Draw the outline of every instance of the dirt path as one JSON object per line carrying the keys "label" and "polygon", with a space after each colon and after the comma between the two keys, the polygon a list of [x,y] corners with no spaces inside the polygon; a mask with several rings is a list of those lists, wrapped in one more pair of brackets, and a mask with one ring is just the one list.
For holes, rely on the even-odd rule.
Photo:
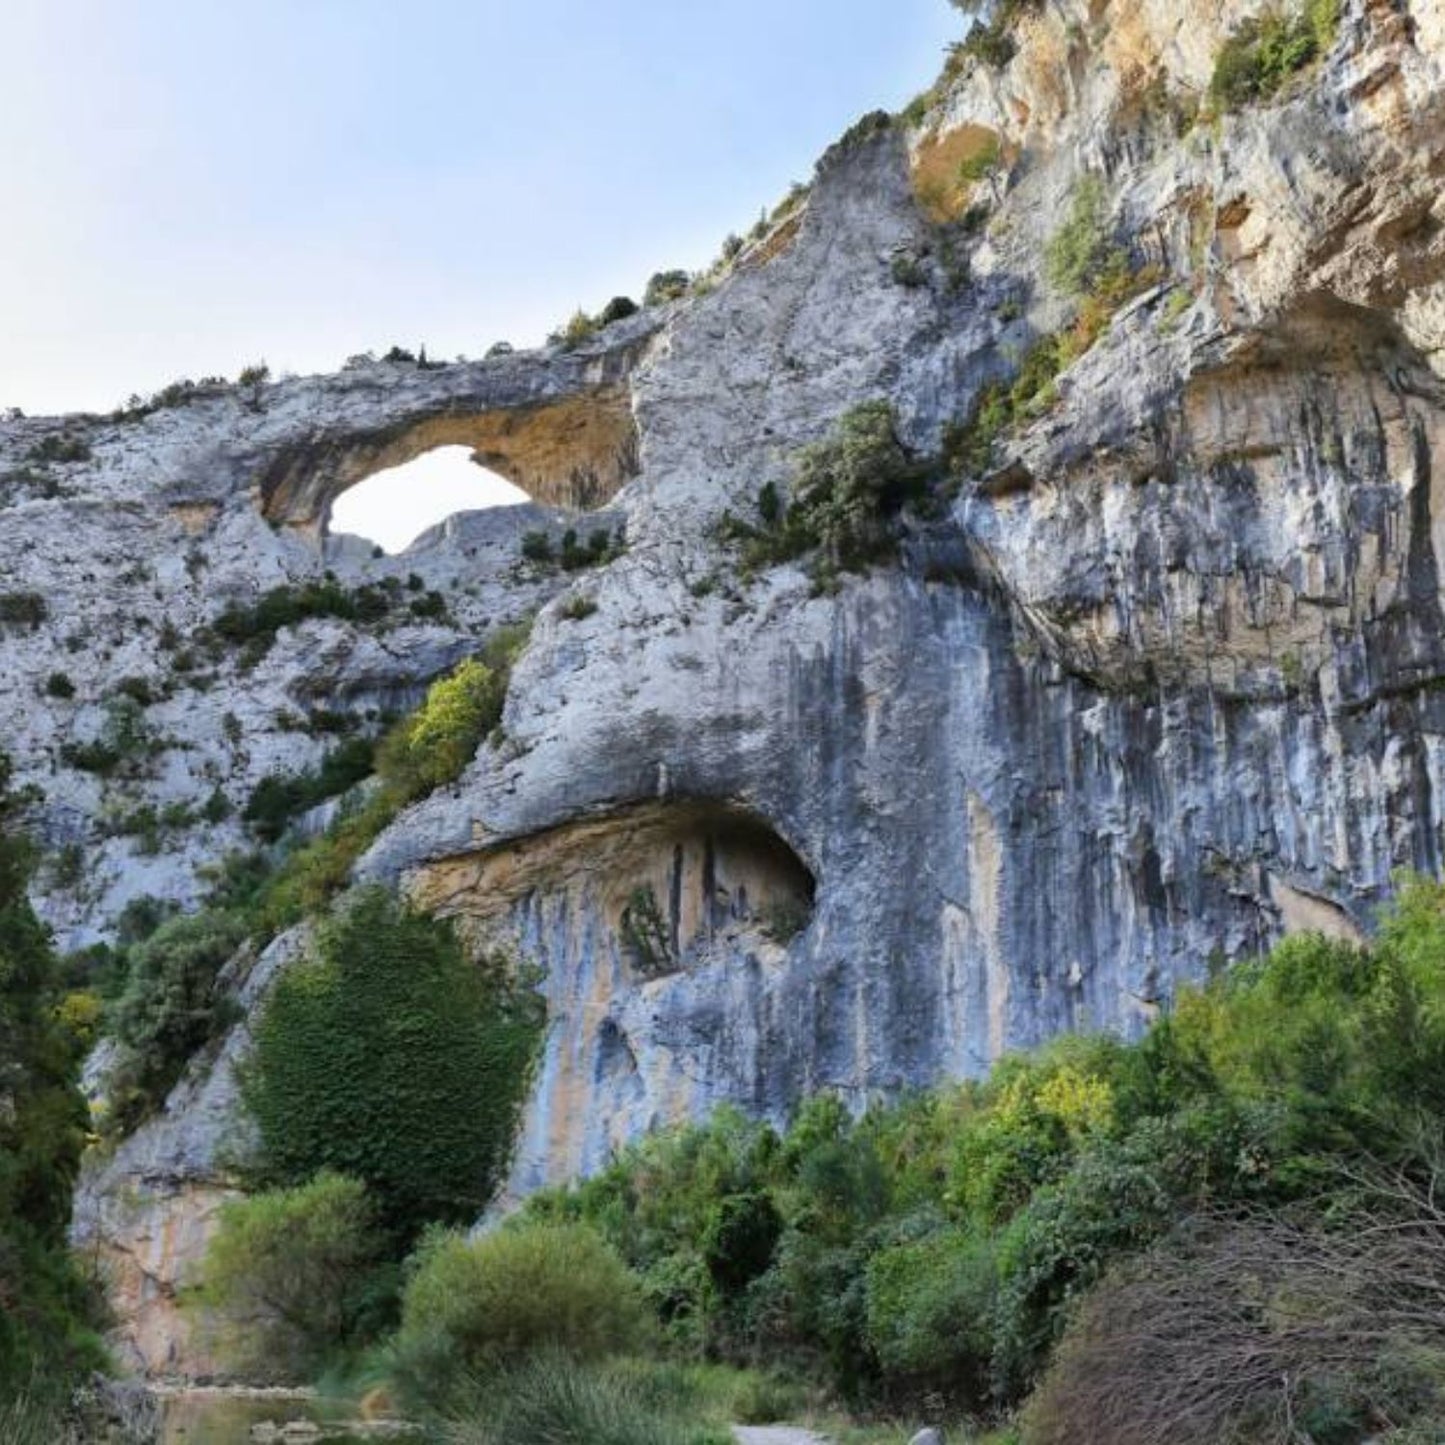
{"label": "dirt path", "polygon": [[829,1445],[825,1438],[807,1430],[789,1427],[752,1427],[736,1426],[733,1433],[740,1445]]}

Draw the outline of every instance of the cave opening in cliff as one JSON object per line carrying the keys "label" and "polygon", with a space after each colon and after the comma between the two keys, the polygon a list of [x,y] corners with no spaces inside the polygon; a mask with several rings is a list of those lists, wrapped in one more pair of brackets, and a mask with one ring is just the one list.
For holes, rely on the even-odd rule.
{"label": "cave opening in cliff", "polygon": [[457,513],[525,504],[532,500],[525,491],[475,461],[472,449],[463,445],[446,445],[431,450],[403,464],[381,470],[350,487],[332,504],[328,532],[358,536],[389,553],[402,552],[424,532]]}

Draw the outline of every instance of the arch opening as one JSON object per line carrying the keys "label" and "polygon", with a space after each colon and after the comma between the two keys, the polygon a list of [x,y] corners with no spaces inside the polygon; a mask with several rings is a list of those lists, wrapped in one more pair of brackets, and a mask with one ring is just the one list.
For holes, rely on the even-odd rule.
{"label": "arch opening", "polygon": [[547,401],[472,407],[448,403],[422,415],[379,427],[325,427],[270,451],[254,485],[254,503],[269,522],[321,538],[337,502],[352,489],[378,473],[394,469],[441,449],[459,448],[469,453],[476,465],[499,475],[540,505],[588,512],[606,505],[639,470],[638,438],[628,390],[615,386]]}
{"label": "arch opening", "polygon": [[532,500],[522,488],[481,464],[470,447],[445,444],[406,462],[374,472],[345,491],[332,505],[326,528],[329,533],[357,536],[393,555],[405,550],[427,531],[457,513],[527,504]]}

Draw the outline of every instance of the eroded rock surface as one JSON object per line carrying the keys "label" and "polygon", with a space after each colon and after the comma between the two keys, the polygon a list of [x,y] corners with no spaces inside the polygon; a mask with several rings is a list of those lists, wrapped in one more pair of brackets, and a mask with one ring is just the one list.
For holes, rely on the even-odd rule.
{"label": "eroded rock surface", "polygon": [[[1179,985],[1299,927],[1362,931],[1399,870],[1441,867],[1445,681],[1438,542],[1445,519],[1444,7],[1436,0],[1348,0],[1338,43],[1321,65],[1270,105],[1185,126],[1225,33],[1258,6],[1239,0],[1103,5],[1064,0],[1028,24],[1010,66],[958,75],[920,129],[870,127],[824,158],[809,199],[706,297],[623,324],[581,354],[502,359],[496,381],[447,371],[285,383],[252,415],[239,397],[96,435],[96,460],[64,472],[76,495],[11,507],[10,573],[50,602],[49,621],[4,643],[16,694],[5,719],[53,834],[98,810],[90,782],[46,760],[77,714],[34,699],[74,612],[119,612],[118,568],[148,557],[166,612],[189,624],[235,592],[323,567],[426,569],[465,624],[371,637],[313,624],[287,635],[255,674],[218,683],[266,766],[305,757],[264,721],[290,695],[401,697],[500,621],[576,584],[517,570],[507,544],[470,551],[465,526],[393,564],[318,538],[330,499],[355,471],[437,436],[504,453],[475,398],[512,396],[520,434],[595,398],[594,420],[514,472],[551,504],[613,503],[627,519],[628,552],[585,581],[591,616],[545,605],[512,684],[500,747],[484,749],[462,781],[398,819],[360,866],[540,964],[552,1019],[513,1179],[519,1191],[590,1168],[643,1129],[727,1102],[779,1118],[808,1090],[835,1089],[851,1101],[984,1069],[1001,1053],[1076,1027],[1139,1031]],[[898,559],[820,595],[802,566],[744,576],[715,527],[725,511],[752,517],[764,483],[789,484],[798,452],[858,402],[887,398],[917,453],[935,454],[984,388],[1071,311],[1045,280],[1042,254],[1085,173],[1102,177],[1113,216],[1157,277],[1058,380],[1057,395],[930,519],[909,522]],[[159,1120],[126,1146],[82,1203],[80,1226],[122,1253],[140,1225],[107,1222],[108,1201],[131,1189],[146,1203],[148,1239],[200,1189],[224,1186],[214,1121],[194,1153],[164,1144],[197,1117],[201,1064]],[[98,867],[123,875],[87,913],[60,891],[45,901],[53,918],[97,929],[128,887],[186,897],[193,866],[229,839],[224,829],[149,863],[100,848]],[[194,732],[198,752],[156,779],[159,796],[191,796],[215,700],[158,721]],[[1000,163],[957,197],[936,184],[993,136]],[[649,959],[635,937],[639,893],[656,900],[662,942]],[[135,639],[117,635],[89,680],[138,666]],[[11,458],[59,423],[19,423],[3,434]],[[971,228],[939,229],[962,203],[986,208]],[[192,537],[209,559],[198,581],[183,564]],[[141,1161],[171,1147],[164,1182]]]}

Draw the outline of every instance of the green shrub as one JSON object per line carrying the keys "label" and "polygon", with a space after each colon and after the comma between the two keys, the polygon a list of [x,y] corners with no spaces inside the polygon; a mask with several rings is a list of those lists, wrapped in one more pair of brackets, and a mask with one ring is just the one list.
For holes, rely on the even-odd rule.
{"label": "green shrub", "polygon": [[692,276],[685,270],[671,270],[654,274],[647,283],[644,299],[644,305],[650,307],[665,304],[686,298],[692,286]]}
{"label": "green shrub", "polygon": [[580,621],[585,620],[595,614],[598,610],[598,605],[592,598],[579,594],[567,600],[562,606],[559,613],[560,617],[569,621]]}
{"label": "green shrub", "polygon": [[988,1240],[957,1229],[941,1229],[916,1239],[884,1246],[868,1260],[866,1278],[866,1318],[869,1343],[886,1375],[957,1396],[962,1393],[977,1402],[986,1400],[987,1370],[993,1347],[992,1329],[998,1272]]}
{"label": "green shrub", "polygon": [[964,55],[975,57],[990,68],[998,69],[1008,64],[1018,51],[1014,32],[1021,18],[1042,9],[1042,0],[992,0],[949,0],[955,7],[976,21],[960,49]]}
{"label": "green shrub", "polygon": [[383,1245],[365,1187],[355,1180],[324,1171],[306,1185],[257,1194],[224,1207],[203,1265],[204,1300],[227,1316],[233,1329],[224,1342],[228,1353],[243,1368],[260,1369],[265,1377],[310,1380],[352,1340],[364,1318]]}
{"label": "green shrub", "polygon": [[142,707],[130,696],[120,695],[109,698],[105,704],[106,720],[99,737],[85,741],[62,744],[60,751],[61,760],[71,767],[109,777],[124,767],[134,771],[157,747],[148,729]]}
{"label": "green shrub", "polygon": [[638,1284],[616,1252],[593,1230],[584,1226],[531,1223],[505,1228],[476,1239],[454,1234],[434,1238],[424,1246],[403,1295],[401,1328],[395,1345],[405,1379],[432,1398],[443,1397],[468,1373],[515,1364],[540,1353],[557,1351],[573,1362],[597,1360],[626,1351],[643,1337],[646,1313]]}
{"label": "green shrub", "polygon": [[1050,283],[1068,295],[1080,297],[1092,290],[1106,274],[1127,267],[1127,257],[1116,243],[1109,227],[1106,209],[1107,199],[1102,180],[1097,175],[1087,175],[1076,184],[1070,198],[1068,216],[1048,242],[1045,253],[1045,270]]}
{"label": "green shrub", "polygon": [[92,450],[85,438],[66,433],[58,434],[52,433],[30,448],[29,459],[40,464],[82,462],[92,458]]}
{"label": "green shrub", "polygon": [[51,673],[47,679],[45,686],[45,695],[62,700],[69,700],[75,696],[76,688],[72,679],[64,672],[57,671]]}
{"label": "green shrub", "polygon": [[218,985],[219,974],[245,940],[246,930],[241,919],[217,912],[174,918],[160,924],[150,936],[130,949],[128,982],[115,1007],[111,1026],[123,1052],[112,1078],[110,1127],[125,1133],[162,1102],[193,1054],[223,1031],[236,1018],[236,1005]]}
{"label": "green shrub", "polygon": [[45,622],[49,614],[48,605],[42,595],[32,592],[0,592],[0,625],[5,625],[35,629]]}
{"label": "green shrub", "polygon": [[751,1192],[727,1195],[716,1201],[704,1222],[699,1242],[704,1263],[715,1286],[724,1294],[736,1294],[765,1273],[772,1264],[783,1227],[782,1218],[770,1194],[762,1189]]}
{"label": "green shrub", "polygon": [[488,1376],[471,1390],[472,1401],[452,1407],[445,1437],[451,1445],[512,1445],[521,1441],[545,1442],[549,1445],[732,1445],[732,1432],[721,1425],[698,1425],[681,1408],[663,1409],[655,1403],[645,1377],[605,1368],[581,1367],[567,1356],[545,1355]]}
{"label": "green shrub", "polygon": [[585,545],[581,543],[575,530],[569,528],[562,536],[560,562],[565,571],[577,571],[606,562],[614,553],[612,534],[608,529],[594,529]]}
{"label": "green shrub", "polygon": [[509,678],[510,654],[505,646],[490,653],[495,662],[474,658],[463,661],[450,675],[432,685],[420,710],[386,736],[378,752],[378,767],[386,781],[414,798],[457,779],[470,763],[483,739],[500,723]]}
{"label": "green shrub", "polygon": [[1217,56],[1210,87],[1210,98],[1224,111],[1271,99],[1294,77],[1327,52],[1336,41],[1341,15],[1341,0],[1308,0],[1293,17],[1276,8],[1246,20],[1228,37]]}
{"label": "green shrub", "polygon": [[369,776],[373,767],[375,747],[369,739],[348,740],[329,753],[316,769],[294,776],[271,774],[261,780],[251,794],[242,815],[262,841],[273,842],[280,838],[293,818],[331,798],[348,791]]}
{"label": "green shrub", "polygon": [[252,605],[230,604],[209,626],[214,637],[231,644],[251,646],[253,664],[266,654],[280,631],[309,619],[331,618],[370,624],[385,618],[393,603],[384,586],[365,585],[349,592],[328,575],[323,581],[274,587]]}
{"label": "green shrub", "polygon": [[841,416],[830,438],[806,448],[800,456],[792,499],[784,510],[773,483],[762,488],[758,503],[760,526],[725,515],[720,527],[723,538],[741,545],[744,567],[754,569],[820,552],[814,570],[815,581],[823,581],[840,571],[858,571],[890,553],[896,542],[895,518],[905,505],[923,494],[930,466],[912,457],[897,438],[894,412],[889,402],[879,401],[859,405]]}
{"label": "green shrub", "polygon": [[254,1049],[242,1077],[242,1100],[258,1131],[260,1150],[253,1169],[261,1182],[300,1184],[325,1167],[364,1182],[376,1201],[381,1223],[405,1241],[431,1222],[471,1223],[486,1205],[506,1168],[538,1030],[537,1000],[509,977],[504,960],[482,966],[469,959],[450,924],[409,910],[377,888],[361,891],[320,928],[312,958],[290,968],[279,980],[253,1028]]}
{"label": "green shrub", "polygon": [[635,315],[639,309],[636,302],[628,297],[621,296],[613,298],[603,309],[597,319],[598,329]]}
{"label": "green shrub", "polygon": [[553,560],[553,548],[550,534],[544,531],[536,530],[524,533],[521,543],[521,553],[524,559],[535,563],[546,564]]}
{"label": "green shrub", "polygon": [[559,345],[569,350],[575,349],[594,337],[602,329],[600,320],[579,308],[560,329],[551,333],[548,338],[549,345]]}

